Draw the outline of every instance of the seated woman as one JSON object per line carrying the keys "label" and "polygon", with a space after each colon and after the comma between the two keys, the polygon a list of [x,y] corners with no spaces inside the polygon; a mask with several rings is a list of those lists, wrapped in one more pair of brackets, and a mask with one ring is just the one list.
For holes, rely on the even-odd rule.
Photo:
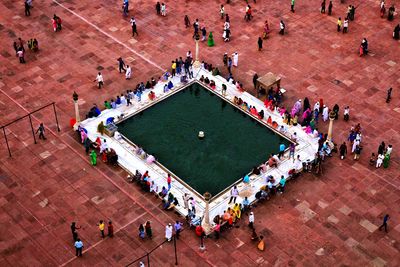
{"label": "seated woman", "polygon": [[238,97],[234,96],[233,101],[234,104],[238,105],[239,100]]}
{"label": "seated woman", "polygon": [[296,114],[295,116],[291,118],[290,124],[294,125],[292,126],[297,126],[298,122],[298,117]]}
{"label": "seated woman", "polygon": [[152,181],[150,185],[149,192],[152,193],[156,193],[158,191],[158,187],[156,185],[154,181]]}
{"label": "seated woman", "polygon": [[247,184],[251,181],[250,180],[249,175],[245,175],[243,179],[243,182]]}
{"label": "seated woman", "polygon": [[152,91],[150,91],[148,95],[148,98],[152,101],[156,98],[155,93]]}
{"label": "seated woman", "polygon": [[171,90],[174,86],[171,80],[168,82],[168,89]]}
{"label": "seated woman", "polygon": [[278,165],[276,160],[271,153],[269,160],[268,158],[268,163],[269,167],[277,167],[277,165]]}
{"label": "seated woman", "polygon": [[259,114],[258,112],[258,117],[260,120],[264,119],[264,110],[260,110]]}
{"label": "seated woman", "polygon": [[165,84],[163,88],[163,92],[166,93],[169,89],[168,88],[168,84]]}
{"label": "seated woman", "polygon": [[250,113],[253,114],[253,115],[258,117],[258,113],[255,107],[253,105],[250,109]]}
{"label": "seated woman", "polygon": [[110,152],[108,153],[107,154],[107,161],[113,166],[117,166],[118,162],[118,156],[115,151],[114,149],[110,148]]}
{"label": "seated woman", "polygon": [[210,79],[209,81],[208,77],[204,77],[206,78],[204,80],[205,84],[210,84]]}
{"label": "seated woman", "polygon": [[199,80],[201,81],[199,82],[204,82],[204,76],[202,74]]}
{"label": "seated woman", "polygon": [[261,168],[256,166],[254,168],[253,166],[252,173],[252,174],[256,175],[260,175],[260,170]]}
{"label": "seated woman", "polygon": [[117,96],[115,103],[116,105],[120,105],[122,103],[121,100],[120,96]]}
{"label": "seated woman", "polygon": [[152,87],[150,81],[147,81],[145,87],[145,89],[151,89]]}
{"label": "seated woman", "polygon": [[267,120],[267,124],[272,125],[272,118],[270,115]]}
{"label": "seated woman", "polygon": [[243,103],[243,101],[240,97],[238,100],[238,105],[242,105]]}
{"label": "seated woman", "polygon": [[237,221],[238,220],[240,220],[241,216],[241,204],[237,203],[236,203],[233,208],[233,209],[235,213]]}
{"label": "seated woman", "polygon": [[112,108],[112,109],[116,109],[117,105],[116,107],[116,102],[112,99],[111,98],[110,104]]}
{"label": "seated woman", "polygon": [[159,195],[161,198],[163,198],[167,195],[168,191],[163,185],[161,192],[160,190]]}
{"label": "seated woman", "polygon": [[216,85],[214,81],[215,80],[211,80],[210,82],[210,86],[214,91],[216,89]]}
{"label": "seated woman", "polygon": [[223,96],[226,95],[227,87],[225,84],[222,84],[222,91],[221,92]]}

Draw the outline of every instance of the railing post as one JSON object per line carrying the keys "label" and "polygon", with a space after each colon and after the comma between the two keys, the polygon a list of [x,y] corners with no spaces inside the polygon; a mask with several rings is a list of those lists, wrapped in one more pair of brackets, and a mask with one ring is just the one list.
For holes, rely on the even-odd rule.
{"label": "railing post", "polygon": [[37,144],[37,143],[34,130],[32,122],[31,115],[30,114],[28,115],[30,123],[33,136],[34,140],[34,143]]}
{"label": "railing post", "polygon": [[57,127],[58,132],[60,132],[59,122],[58,121],[57,114],[55,106],[55,102],[52,103],[55,116]]}

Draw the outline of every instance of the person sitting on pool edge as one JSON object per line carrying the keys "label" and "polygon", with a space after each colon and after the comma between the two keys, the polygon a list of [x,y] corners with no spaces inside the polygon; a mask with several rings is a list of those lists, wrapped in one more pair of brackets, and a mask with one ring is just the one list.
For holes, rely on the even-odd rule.
{"label": "person sitting on pool edge", "polygon": [[150,91],[148,95],[148,97],[152,102],[156,97],[156,96],[154,92],[152,91]]}
{"label": "person sitting on pool edge", "polygon": [[278,164],[276,160],[273,156],[275,155],[271,154],[268,160],[268,163],[269,167],[277,167]]}

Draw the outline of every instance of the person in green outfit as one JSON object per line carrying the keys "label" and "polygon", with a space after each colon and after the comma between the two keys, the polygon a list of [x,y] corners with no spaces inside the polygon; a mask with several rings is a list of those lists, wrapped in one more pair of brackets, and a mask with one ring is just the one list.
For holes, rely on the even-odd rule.
{"label": "person in green outfit", "polygon": [[213,35],[211,31],[208,38],[208,46],[210,47],[214,46],[214,44]]}
{"label": "person in green outfit", "polygon": [[106,100],[105,102],[104,100],[104,105],[106,109],[111,109],[112,108],[110,103]]}
{"label": "person in green outfit", "polygon": [[295,0],[291,0],[291,12],[295,13],[293,12],[295,12],[294,8],[295,2]]}
{"label": "person in green outfit", "polygon": [[386,153],[384,157],[383,163],[383,167],[386,168],[388,168],[389,167],[390,155],[389,153]]}
{"label": "person in green outfit", "polygon": [[95,166],[96,166],[97,162],[97,155],[95,151],[93,149],[90,154],[91,162],[92,165]]}

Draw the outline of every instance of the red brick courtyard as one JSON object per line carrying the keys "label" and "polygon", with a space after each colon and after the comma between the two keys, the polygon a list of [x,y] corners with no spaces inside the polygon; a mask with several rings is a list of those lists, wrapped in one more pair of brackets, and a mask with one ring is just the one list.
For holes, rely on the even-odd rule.
{"label": "red brick courtyard", "polygon": [[[91,166],[83,148],[68,123],[74,116],[72,92],[78,92],[82,118],[95,102],[101,107],[104,99],[109,99],[143,81],[160,76],[163,70],[170,68],[170,61],[194,49],[192,28],[185,29],[183,17],[187,13],[192,23],[198,17],[201,24],[214,33],[215,47],[200,46],[201,59],[220,67],[225,76],[227,72],[222,65],[222,54],[239,52],[239,66],[233,70],[233,76],[243,82],[247,90],[252,92],[252,77],[255,72],[262,75],[270,71],[282,76],[282,85],[287,91],[283,104],[290,109],[298,98],[308,97],[312,105],[321,98],[331,109],[336,102],[340,107],[340,119],[334,123],[334,140],[338,143],[345,141],[351,126],[361,122],[364,149],[358,162],[349,157],[342,161],[336,154],[325,162],[323,176],[307,174],[287,185],[286,191],[254,209],[256,230],[265,236],[266,250],[260,253],[251,239],[245,216],[237,228],[223,232],[220,240],[206,239],[206,252],[199,252],[199,240],[192,231],[185,231],[177,243],[179,266],[400,266],[400,179],[398,150],[400,146],[398,135],[400,128],[400,43],[391,38],[393,29],[400,21],[400,15],[396,13],[394,21],[379,17],[379,0],[334,2],[332,17],[319,12],[320,0],[296,1],[296,13],[290,13],[290,1],[258,0],[256,4],[250,1],[254,17],[250,22],[243,21],[245,0],[231,0],[231,5],[221,1],[166,1],[167,14],[166,18],[155,15],[155,1],[130,1],[130,15],[134,15],[137,21],[139,36],[132,39],[129,18],[122,17],[120,1],[34,0],[30,17],[25,17],[23,1],[0,1],[0,126],[54,101],[56,105],[61,131],[57,131],[51,107],[37,113],[32,117],[35,128],[42,120],[47,127],[47,140],[34,145],[28,118],[5,128],[13,156],[9,159],[4,137],[0,137],[0,252],[0,266],[123,266],[145,254],[163,241],[165,224],[180,219],[176,214],[162,211],[159,200],[142,193],[139,188],[126,182],[125,171],[101,163],[96,167]],[[376,169],[368,164],[371,152],[376,152],[381,141],[394,146],[389,168]],[[19,37],[26,41],[31,38],[38,38],[40,51],[36,53],[27,51],[26,64],[19,64],[11,44]],[[174,266],[173,244],[166,243],[151,255],[151,266]],[[346,34],[336,32],[337,17],[345,17],[348,3],[357,6],[355,18]],[[73,220],[83,227],[78,233],[85,245],[83,258],[76,258],[69,225]],[[221,3],[231,18],[232,39],[228,44],[221,41],[223,22],[218,15]],[[113,220],[115,237],[101,240],[96,224],[100,219]],[[267,18],[273,31],[261,52],[257,51],[257,40]],[[138,238],[138,226],[147,220],[152,222],[154,239],[142,241]],[[133,79],[127,82],[117,68],[117,59],[120,55],[133,69]],[[370,54],[362,59],[358,55],[358,48],[363,37],[368,38]],[[63,19],[63,30],[54,34],[51,22],[54,13]],[[98,90],[93,81],[99,69],[106,80],[104,89]],[[390,214],[389,233],[377,230],[385,213]],[[350,122],[344,122],[342,118],[343,107],[350,105]],[[287,24],[287,35],[278,35],[280,18]],[[388,105],[385,101],[388,87],[393,87],[393,99]],[[387,0],[386,7],[393,3],[399,10],[400,0]],[[327,132],[327,123],[320,122],[319,130]]]}

